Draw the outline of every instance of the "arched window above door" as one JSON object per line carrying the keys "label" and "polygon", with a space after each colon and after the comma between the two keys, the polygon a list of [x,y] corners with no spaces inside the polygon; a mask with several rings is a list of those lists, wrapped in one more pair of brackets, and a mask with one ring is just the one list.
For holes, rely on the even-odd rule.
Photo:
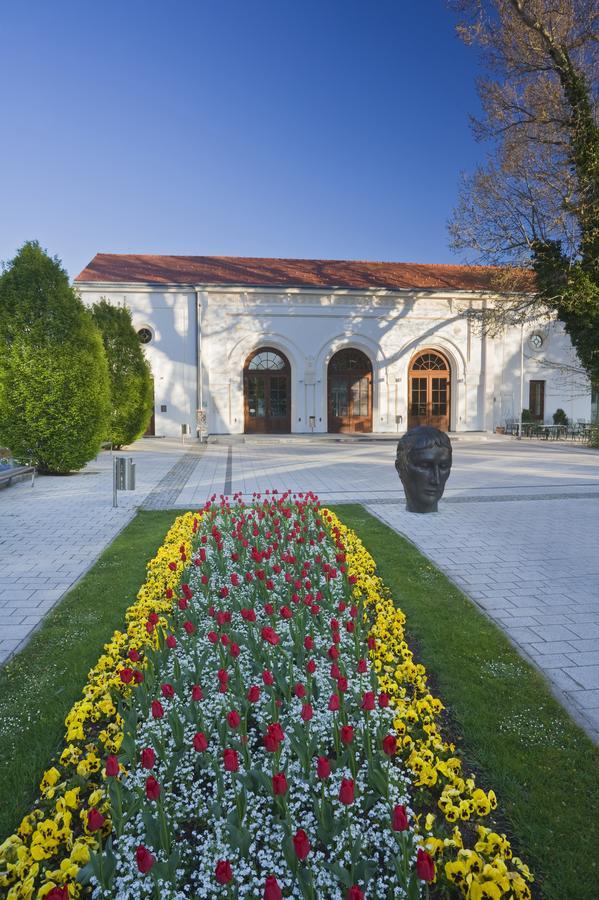
{"label": "arched window above door", "polygon": [[448,370],[448,365],[445,359],[438,354],[433,352],[427,352],[418,356],[414,361],[411,368],[414,370]]}
{"label": "arched window above door", "polygon": [[279,354],[273,350],[260,350],[253,356],[247,366],[248,370],[265,370],[274,371],[285,369],[288,365],[287,361]]}

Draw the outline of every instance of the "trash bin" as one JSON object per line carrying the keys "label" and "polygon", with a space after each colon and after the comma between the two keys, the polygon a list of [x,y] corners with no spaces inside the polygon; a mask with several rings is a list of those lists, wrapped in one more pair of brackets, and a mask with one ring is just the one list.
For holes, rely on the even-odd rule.
{"label": "trash bin", "polygon": [[116,486],[117,490],[135,490],[135,464],[133,458],[115,457],[116,481]]}

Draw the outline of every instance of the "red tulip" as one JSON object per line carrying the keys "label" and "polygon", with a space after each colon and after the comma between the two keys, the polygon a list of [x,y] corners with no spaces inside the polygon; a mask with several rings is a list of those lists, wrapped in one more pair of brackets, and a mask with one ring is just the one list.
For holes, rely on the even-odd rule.
{"label": "red tulip", "polygon": [[355,782],[351,779],[344,778],[341,782],[339,797],[340,802],[346,805],[353,805],[355,798]]}
{"label": "red tulip", "polygon": [[152,769],[155,764],[155,751],[151,748],[144,748],[141,753],[141,764],[143,768],[148,769]]}
{"label": "red tulip", "polygon": [[87,826],[89,831],[91,832],[99,830],[104,826],[106,819],[97,809],[93,808],[89,810],[87,817]]}
{"label": "red tulip", "polygon": [[114,755],[109,755],[106,760],[105,767],[105,771],[106,775],[110,777],[116,777],[119,773],[119,765],[118,758]]}
{"label": "red tulip", "polygon": [[395,736],[389,734],[384,738],[382,743],[383,749],[386,754],[390,756],[394,755],[397,751],[397,741]]}
{"label": "red tulip", "polygon": [[287,792],[288,788],[286,777],[284,773],[277,773],[272,776],[272,782],[273,792],[275,796],[283,796]]}
{"label": "red tulip", "polygon": [[367,663],[365,659],[360,659],[357,666],[357,671],[359,674],[363,674],[367,672],[368,670]]}
{"label": "red tulip", "polygon": [[304,722],[310,721],[313,717],[313,709],[311,703],[305,703],[302,707],[301,713],[301,717]]}
{"label": "red tulip", "polygon": [[150,871],[156,861],[155,857],[153,855],[147,848],[140,844],[136,849],[136,860],[139,871],[143,874],[145,874]]}
{"label": "red tulip", "polygon": [[120,670],[119,674],[121,682],[125,684],[129,684],[133,678],[133,669],[129,668],[124,668]]}
{"label": "red tulip", "polygon": [[199,732],[194,735],[193,743],[194,749],[198,752],[204,752],[208,746],[208,742],[206,737],[204,733]]}
{"label": "red tulip", "polygon": [[354,885],[348,889],[347,896],[347,900],[364,900],[365,895],[358,885]]}
{"label": "red tulip", "polygon": [[159,700],[153,700],[151,704],[151,712],[153,717],[157,719],[158,718],[162,718],[164,714],[164,709],[162,705]]}
{"label": "red tulip", "polygon": [[379,694],[378,700],[378,704],[380,708],[387,708],[389,705],[389,701],[390,699],[388,694],[384,692]]}
{"label": "red tulip", "polygon": [[270,686],[274,683],[274,678],[271,672],[267,670],[263,670],[262,677],[263,681],[266,686]]}
{"label": "red tulip", "polygon": [[316,665],[315,660],[311,659],[310,659],[306,665],[306,669],[309,674],[313,674],[316,670]]}
{"label": "red tulip", "polygon": [[340,730],[340,736],[342,743],[347,744],[353,743],[354,735],[353,727],[348,725],[343,725]]}
{"label": "red tulip", "polygon": [[420,848],[417,853],[416,870],[418,876],[422,881],[431,882],[435,879],[435,864],[430,854]]}
{"label": "red tulip", "polygon": [[260,690],[258,686],[251,686],[247,693],[247,698],[249,702],[254,703],[258,701],[260,696]]}
{"label": "red tulip", "polygon": [[329,711],[338,711],[340,706],[339,696],[336,694],[332,694],[329,701],[328,707]]}
{"label": "red tulip", "polygon": [[225,770],[231,772],[236,772],[239,768],[239,764],[238,755],[236,751],[232,749],[225,749],[223,752],[223,758]]}
{"label": "red tulip", "polygon": [[262,628],[261,635],[264,640],[268,643],[274,646],[280,643],[280,638],[278,634],[269,626]]}
{"label": "red tulip", "polygon": [[194,684],[192,687],[192,701],[202,701],[204,698],[202,689],[199,684]]}
{"label": "red tulip", "polygon": [[405,806],[399,804],[394,807],[392,821],[392,827],[394,831],[402,832],[408,829],[408,821]]}
{"label": "red tulip", "polygon": [[69,891],[68,886],[56,886],[43,896],[49,900],[69,900]]}
{"label": "red tulip", "polygon": [[224,860],[221,860],[217,862],[215,873],[216,880],[223,885],[227,884],[232,880],[233,876],[232,868],[229,862]]}
{"label": "red tulip", "polygon": [[375,695],[373,691],[368,691],[363,694],[362,702],[361,706],[363,710],[369,711],[374,710],[375,706]]}
{"label": "red tulip", "polygon": [[296,856],[301,860],[305,860],[311,849],[308,837],[305,831],[300,828],[293,837],[292,839]]}
{"label": "red tulip", "polygon": [[158,800],[161,790],[160,785],[154,776],[150,775],[146,781],[146,795],[147,799],[154,801]]}
{"label": "red tulip", "polygon": [[170,683],[162,684],[161,689],[162,694],[165,699],[172,699],[175,693],[173,685],[169,684]]}
{"label": "red tulip", "polygon": [[166,645],[169,649],[173,649],[177,646],[177,642],[175,637],[171,634],[169,634],[166,639]]}
{"label": "red tulip", "polygon": [[305,697],[306,691],[305,686],[301,683],[297,682],[294,687],[294,693],[296,697],[301,698]]}
{"label": "red tulip", "polygon": [[231,710],[227,716],[227,720],[229,727],[235,729],[239,727],[241,720],[239,714],[236,710]]}
{"label": "red tulip", "polygon": [[304,649],[309,650],[313,649],[314,645],[314,641],[312,637],[313,636],[307,635],[304,639]]}
{"label": "red tulip", "polygon": [[329,761],[327,757],[321,756],[317,760],[317,774],[319,778],[324,779],[329,777],[331,773],[331,769]]}
{"label": "red tulip", "polygon": [[275,876],[270,874],[265,881],[264,900],[282,900],[282,893]]}
{"label": "red tulip", "polygon": [[194,633],[195,632],[195,628],[194,624],[190,621],[186,621],[183,623],[183,627],[187,634],[190,635]]}

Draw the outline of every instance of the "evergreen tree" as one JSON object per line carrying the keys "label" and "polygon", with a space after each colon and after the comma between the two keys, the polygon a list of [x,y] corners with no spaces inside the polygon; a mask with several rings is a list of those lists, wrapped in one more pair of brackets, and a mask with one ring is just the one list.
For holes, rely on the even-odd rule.
{"label": "evergreen tree", "polygon": [[70,286],[67,275],[57,258],[50,258],[36,242],[26,242],[0,277],[0,442],[10,449],[18,461],[32,460],[41,473],[61,474],[80,469],[97,454],[106,431],[108,411],[108,370],[101,337],[89,314]]}
{"label": "evergreen tree", "polygon": [[106,438],[117,448],[130,443],[139,437],[145,430],[151,417],[153,404],[153,390],[151,372],[132,322],[130,311],[124,307],[116,307],[103,299],[92,307],[92,316],[102,336],[108,364],[110,388],[110,413]]}

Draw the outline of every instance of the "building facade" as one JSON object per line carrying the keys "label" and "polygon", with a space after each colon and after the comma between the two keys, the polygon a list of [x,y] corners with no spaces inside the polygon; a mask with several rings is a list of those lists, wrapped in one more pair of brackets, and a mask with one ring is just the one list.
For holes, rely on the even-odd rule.
{"label": "building facade", "polygon": [[[389,433],[428,423],[452,432],[491,431],[519,418],[522,405],[538,422],[552,423],[552,414],[560,407],[570,419],[591,419],[590,387],[576,374],[577,358],[560,322],[549,322],[529,328],[510,328],[498,337],[485,336],[467,314],[506,300],[492,288],[494,270],[480,267],[330,261],[98,254],[74,281],[85,304],[104,299],[129,308],[154,376],[155,412],[151,430],[157,435],[195,434],[199,425],[210,434],[276,433]],[[520,291],[531,292],[530,273],[522,273]]]}

